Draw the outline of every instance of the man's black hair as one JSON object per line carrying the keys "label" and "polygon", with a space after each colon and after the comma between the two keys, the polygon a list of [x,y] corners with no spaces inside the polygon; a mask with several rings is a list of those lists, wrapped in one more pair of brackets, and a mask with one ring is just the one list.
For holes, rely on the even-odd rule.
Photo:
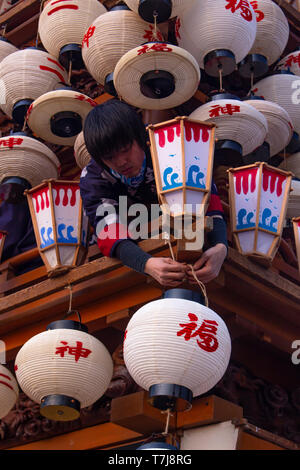
{"label": "man's black hair", "polygon": [[113,99],[95,107],[88,115],[85,121],[84,128],[84,138],[87,149],[89,153],[96,162],[102,163],[102,159],[110,160],[118,151],[128,148],[135,140],[144,151],[147,147],[147,134],[144,123],[141,118],[133,108],[127,104],[116,99]]}

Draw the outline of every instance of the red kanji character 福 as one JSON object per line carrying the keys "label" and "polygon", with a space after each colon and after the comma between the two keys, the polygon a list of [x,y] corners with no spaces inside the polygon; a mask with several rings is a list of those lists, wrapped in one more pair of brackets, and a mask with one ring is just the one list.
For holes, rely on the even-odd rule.
{"label": "red kanji character \u798f", "polygon": [[23,138],[9,137],[8,139],[2,140],[0,142],[0,146],[12,148],[16,145],[21,145],[23,141]]}
{"label": "red kanji character \u798f", "polygon": [[216,321],[210,320],[204,320],[198,330],[194,332],[191,336],[191,338],[198,336],[202,341],[197,340],[197,343],[200,348],[208,352],[213,352],[217,349],[219,344],[217,338],[213,335],[216,335],[217,331],[217,327],[218,325]]}
{"label": "red kanji character \u798f", "polygon": [[89,39],[94,35],[96,27],[94,26],[90,26],[88,30],[83,39],[82,44],[82,46],[83,48],[85,43],[88,48],[89,46]]}
{"label": "red kanji character \u798f", "polygon": [[258,2],[256,1],[250,1],[251,6],[252,4],[253,9],[256,14],[256,18],[257,22],[259,22],[263,20],[265,16],[263,12],[260,10],[258,10]]}
{"label": "red kanji character \u798f", "polygon": [[250,6],[247,0],[226,0],[227,4],[225,8],[230,9],[232,13],[234,13],[238,10],[240,9],[241,11],[241,16],[247,21],[252,21],[252,13],[250,7]]}
{"label": "red kanji character \u798f", "polygon": [[221,113],[222,114],[226,115],[231,115],[236,112],[240,112],[240,106],[229,104],[231,103],[229,103],[224,106],[216,105],[211,106],[209,113],[209,114],[211,118],[215,117],[219,117]]}
{"label": "red kanji character \u798f", "polygon": [[64,357],[65,353],[75,356],[75,362],[79,362],[78,361],[80,357],[85,358],[89,357],[88,356],[92,351],[88,349],[82,347],[83,343],[79,341],[76,341],[76,346],[68,346],[68,343],[65,341],[61,341],[61,345],[62,344],[66,346],[57,347],[56,350],[55,354],[60,354],[61,357]]}
{"label": "red kanji character \u798f", "polygon": [[171,52],[172,50],[171,46],[170,48],[166,43],[155,43],[150,46],[147,44],[143,45],[143,47],[137,51],[139,56],[140,55],[146,53],[150,51],[163,52]]}
{"label": "red kanji character \u798f", "polygon": [[193,313],[189,313],[188,315],[191,322],[189,323],[184,324],[180,324],[180,328],[181,326],[183,329],[177,332],[177,336],[181,336],[184,335],[184,339],[187,341],[190,340],[193,331],[197,326],[196,320],[197,321],[198,321],[198,317],[194,314]]}

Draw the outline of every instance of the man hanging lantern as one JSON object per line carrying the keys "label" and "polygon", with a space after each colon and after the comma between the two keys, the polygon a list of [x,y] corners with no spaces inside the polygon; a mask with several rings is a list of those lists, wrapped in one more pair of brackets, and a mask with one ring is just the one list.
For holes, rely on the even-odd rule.
{"label": "man hanging lantern", "polygon": [[12,409],[16,403],[19,395],[19,390],[17,382],[15,378],[12,374],[7,368],[0,364],[0,419],[4,418]]}
{"label": "man hanging lantern", "polygon": [[177,19],[175,29],[176,38],[179,46],[190,52],[198,62],[201,69],[205,69],[206,73],[212,76],[227,75],[234,71],[236,66],[249,52],[254,42],[256,34],[256,15],[250,3],[246,0],[241,1],[221,0],[214,0],[212,3],[205,0],[199,0],[186,9]]}
{"label": "man hanging lantern", "polygon": [[79,168],[83,169],[89,162],[91,158],[91,157],[87,149],[85,144],[83,131],[81,131],[78,135],[75,141],[74,146],[74,156],[77,164]]}
{"label": "man hanging lantern", "polygon": [[125,6],[117,6],[108,12],[98,17],[91,25],[83,38],[82,47],[82,56],[86,67],[89,72],[98,83],[105,86],[105,90],[109,93],[113,95],[115,94],[113,83],[113,74],[116,64],[123,55],[132,49],[148,41],[162,41],[163,37],[159,29],[144,21],[135,13],[131,11]]}
{"label": "man hanging lantern", "polygon": [[68,421],[77,419],[80,415],[80,409],[90,406],[98,400],[105,392],[111,380],[113,371],[113,362],[107,349],[98,339],[89,334],[86,326],[80,322],[69,320],[60,320],[47,325],[47,330],[33,337],[22,346],[15,359],[15,370],[18,383],[25,394],[33,401],[40,404],[40,413],[46,418],[57,421]]}
{"label": "man hanging lantern", "polygon": [[216,136],[217,140],[215,148],[215,163],[219,165],[234,166],[239,166],[242,162],[242,156],[250,153],[264,142],[268,129],[267,121],[263,115],[252,106],[233,97],[227,94],[220,94],[214,96],[212,101],[201,106],[191,113],[190,118],[200,120],[206,122],[212,122],[216,124]]}
{"label": "man hanging lantern", "polygon": [[79,183],[72,181],[61,181],[50,180],[42,182],[42,184],[26,192],[36,238],[38,248],[41,256],[46,266],[49,276],[59,275],[78,265],[83,263],[86,255],[88,240],[88,219],[83,212],[82,203],[80,196]]}
{"label": "man hanging lantern", "polygon": [[299,274],[300,272],[300,217],[298,217],[292,219],[293,223],[294,234],[295,240],[296,249],[298,261]]}
{"label": "man hanging lantern", "polygon": [[115,68],[114,77],[114,85],[118,95],[121,98],[131,105],[145,109],[166,109],[178,106],[190,99],[197,90],[200,79],[200,71],[197,62],[191,54],[183,49],[174,45],[160,42],[149,42],[126,53],[118,62]]}
{"label": "man hanging lantern", "polygon": [[289,71],[298,76],[300,76],[300,50],[288,54],[287,56],[286,56],[277,64],[276,69],[281,70]]}
{"label": "man hanging lantern", "polygon": [[130,374],[137,384],[149,392],[149,400],[152,405],[163,410],[169,409],[181,411],[190,409],[192,405],[192,399],[207,392],[221,379],[227,368],[231,352],[231,342],[227,328],[223,320],[211,309],[203,305],[203,296],[197,292],[184,289],[170,289],[164,293],[163,298],[146,304],[135,313],[129,322],[125,333],[123,349],[125,364]]}
{"label": "man hanging lantern", "polygon": [[166,21],[170,18],[172,18],[183,12],[185,9],[190,7],[196,0],[125,0],[127,4],[132,10],[136,12],[146,21],[153,23],[157,21],[158,23]]}
{"label": "man hanging lantern", "polygon": [[250,2],[256,14],[257,26],[256,37],[252,47],[245,59],[243,59],[239,65],[239,72],[242,77],[247,78],[259,77],[267,73],[269,66],[275,63],[284,50],[287,44],[289,36],[289,26],[288,21],[280,7],[276,3],[271,0],[256,0]]}
{"label": "man hanging lantern", "polygon": [[97,104],[94,100],[83,94],[70,89],[63,89],[48,92],[42,95],[33,102],[29,108],[26,116],[28,125],[35,134],[46,141],[59,145],[71,146],[75,144],[76,136],[82,131],[84,121],[87,115]]}
{"label": "man hanging lantern", "polygon": [[229,185],[230,207],[231,222],[232,232],[238,249],[240,253],[269,262],[271,262],[275,255],[279,245],[286,213],[291,184],[292,174],[268,165],[264,163],[256,163],[256,164],[229,170]]}
{"label": "man hanging lantern", "polygon": [[0,103],[1,108],[4,113],[20,124],[23,125],[27,111],[31,103],[37,98],[43,94],[54,89],[59,82],[67,83],[67,74],[65,70],[57,61],[54,57],[43,51],[35,48],[29,48],[12,53],[1,62],[0,75],[0,80],[1,86],[5,91],[5,100]]}
{"label": "man hanging lantern", "polygon": [[42,42],[46,50],[56,58],[65,68],[69,69],[69,64],[72,63],[72,69],[78,69],[83,68],[83,64],[81,54],[81,44],[87,29],[96,18],[107,11],[105,7],[97,0],[65,0],[59,4],[56,0],[51,0],[45,7],[40,15],[38,31]]}

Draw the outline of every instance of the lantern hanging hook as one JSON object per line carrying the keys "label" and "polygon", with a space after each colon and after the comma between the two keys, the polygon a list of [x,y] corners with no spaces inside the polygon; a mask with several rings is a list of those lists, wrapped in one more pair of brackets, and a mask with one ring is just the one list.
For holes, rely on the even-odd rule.
{"label": "lantern hanging hook", "polygon": [[223,86],[223,73],[222,75],[223,69],[222,64],[220,64],[218,65],[219,75],[219,91],[222,92],[224,91]]}
{"label": "lantern hanging hook", "polygon": [[72,286],[71,284],[67,284],[69,285],[65,287],[65,289],[69,289],[70,293],[69,301],[69,305],[67,313],[64,315],[63,319],[64,319],[74,313],[75,315],[76,313],[79,319],[79,322],[82,323],[81,316],[78,310],[76,310],[72,309],[72,305],[73,295]]}
{"label": "lantern hanging hook", "polygon": [[166,420],[166,424],[164,432],[161,434],[165,436],[169,434],[169,427],[170,421],[170,417],[174,415],[171,414],[171,410],[169,407],[166,411],[162,411],[162,414],[166,414],[167,416]]}
{"label": "lantern hanging hook", "polygon": [[7,22],[6,24],[2,25],[2,30],[1,34],[3,38],[5,37],[7,26]]}
{"label": "lantern hanging hook", "polygon": [[154,35],[156,42],[159,38],[158,39],[157,27],[157,22],[158,14],[156,10],[155,9],[153,13],[154,21]]}
{"label": "lantern hanging hook", "polygon": [[73,63],[72,65],[72,60],[70,60],[69,65],[68,80],[69,85],[71,86],[71,79],[72,71],[72,67]]}

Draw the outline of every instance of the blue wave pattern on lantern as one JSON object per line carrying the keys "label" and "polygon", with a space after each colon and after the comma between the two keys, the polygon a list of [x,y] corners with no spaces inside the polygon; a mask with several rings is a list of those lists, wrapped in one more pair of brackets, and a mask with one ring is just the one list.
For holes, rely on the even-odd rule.
{"label": "blue wave pattern on lantern", "polygon": [[[78,243],[78,238],[76,237],[74,237],[70,234],[74,231],[74,227],[71,225],[70,224],[67,228],[66,225],[62,223],[63,224],[59,224],[57,229],[58,235],[57,243]],[[64,235],[63,232],[66,228],[67,230],[67,236]]]}
{"label": "blue wave pattern on lantern", "polygon": [[236,229],[238,230],[255,227],[255,222],[251,222],[251,220],[254,216],[254,212],[248,212],[247,214],[247,210],[243,208],[241,209],[240,209],[237,215],[237,222]]}
{"label": "blue wave pattern on lantern", "polygon": [[179,178],[179,177],[178,173],[174,172],[174,169],[171,167],[167,167],[164,171],[163,175],[163,179],[164,185],[162,189],[162,190],[166,190],[175,188],[180,187],[182,186],[182,182],[175,181]]}
{"label": "blue wave pattern on lantern", "polygon": [[186,182],[187,186],[189,186],[199,188],[205,188],[205,185],[203,181],[200,181],[205,178],[205,174],[204,173],[200,171],[200,169],[198,165],[191,165],[188,172],[188,178]]}
{"label": "blue wave pattern on lantern", "polygon": [[47,230],[47,238],[45,238],[46,227],[41,227],[40,232],[42,242],[40,246],[41,249],[49,246],[53,244],[54,244],[54,240],[51,236],[53,230],[52,227],[48,227]]}
{"label": "blue wave pattern on lantern", "polygon": [[[272,212],[269,208],[265,208],[262,213],[261,220],[260,222],[259,220],[259,227],[276,233],[277,232],[277,228],[273,225],[278,221],[278,217],[276,216],[272,216]],[[271,218],[268,224],[267,220],[269,218],[271,217]]]}

